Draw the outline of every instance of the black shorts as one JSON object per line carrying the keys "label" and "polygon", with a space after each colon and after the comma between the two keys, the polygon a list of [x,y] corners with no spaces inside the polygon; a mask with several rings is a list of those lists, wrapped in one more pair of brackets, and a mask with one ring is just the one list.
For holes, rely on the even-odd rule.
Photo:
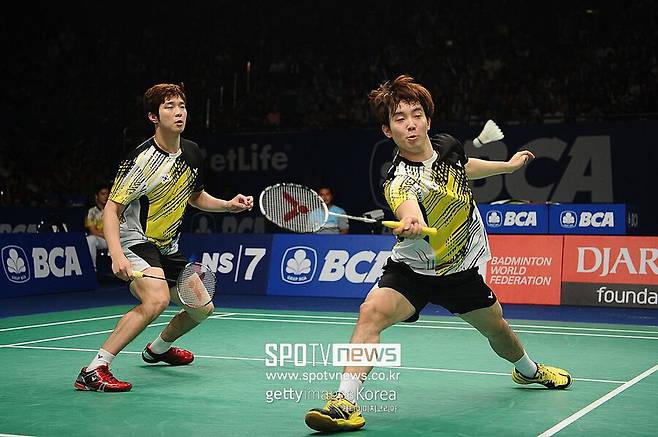
{"label": "black shorts", "polygon": [[134,245],[123,250],[135,270],[143,271],[145,268],[152,267],[162,268],[166,278],[176,280],[188,261],[180,252],[168,255],[163,255],[153,243],[147,242]]}
{"label": "black shorts", "polygon": [[463,314],[473,310],[490,307],[497,301],[496,296],[480,275],[477,267],[460,272],[443,276],[432,276],[420,274],[413,271],[407,264],[393,261],[389,259],[383,269],[383,273],[377,286],[392,288],[404,296],[415,308],[415,313],[403,322],[414,322],[418,320],[420,311],[429,303],[440,305],[454,314]]}

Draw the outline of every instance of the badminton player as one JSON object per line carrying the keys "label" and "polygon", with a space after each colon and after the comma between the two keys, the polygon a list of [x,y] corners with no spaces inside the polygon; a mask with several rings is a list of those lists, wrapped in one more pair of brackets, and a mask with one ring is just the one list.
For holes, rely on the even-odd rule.
{"label": "badminton player", "polygon": [[211,315],[214,308],[211,302],[205,307],[192,309],[181,304],[175,289],[169,289],[166,281],[148,278],[132,279],[133,271],[140,271],[151,275],[176,279],[188,260],[177,250],[181,223],[188,204],[205,211],[216,212],[239,212],[253,208],[253,197],[239,194],[229,201],[216,198],[205,192],[201,176],[202,158],[198,145],[181,137],[187,121],[186,96],[180,85],[158,84],[147,90],[143,99],[145,113],[155,129],[155,135],[134,149],[120,165],[103,216],[103,223],[114,274],[121,279],[130,281],[130,291],[141,302],[121,318],[113,331],[87,366],[82,368],[74,384],[77,390],[116,392],[130,391],[132,385],[113,376],[109,368],[115,356],[167,308],[171,299],[184,308],[172,319],[159,336],[145,347],[141,357],[148,363],[164,362],[173,365],[186,365],[193,361],[193,353],[170,345]]}
{"label": "badminton player", "polygon": [[[466,157],[461,142],[446,133],[430,137],[429,132],[434,105],[429,91],[407,75],[384,83],[368,95],[371,107],[384,133],[397,147],[397,154],[383,186],[387,202],[402,224],[392,232],[397,236],[397,242],[378,282],[361,305],[358,320],[351,339],[351,343],[379,343],[381,331],[398,322],[416,322],[421,311],[429,302],[441,305],[473,326],[485,337],[496,354],[513,364],[512,380],[520,384],[538,383],[550,389],[564,389],[570,386],[572,379],[567,371],[537,363],[531,359],[515,333],[503,318],[502,309],[493,292],[484,281],[478,270],[491,256],[483,224],[467,181],[517,171],[535,157],[530,151],[520,151],[505,162],[488,161]],[[337,393],[330,395],[324,408],[310,410],[304,418],[308,426],[319,431],[341,431],[358,429],[366,424],[357,404],[359,390],[372,367],[345,367]],[[438,236],[422,238],[421,229],[424,225],[438,228]]]}

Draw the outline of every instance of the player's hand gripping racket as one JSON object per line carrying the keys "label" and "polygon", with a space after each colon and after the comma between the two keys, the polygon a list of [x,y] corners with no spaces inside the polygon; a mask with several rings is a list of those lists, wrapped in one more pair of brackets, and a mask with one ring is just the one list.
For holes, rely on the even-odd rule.
{"label": "player's hand gripping racket", "polygon": [[[389,228],[396,228],[402,224],[398,221],[381,221],[364,217],[358,217],[330,212],[321,197],[313,190],[303,185],[288,183],[281,183],[265,188],[261,193],[259,199],[260,210],[267,219],[279,226],[294,232],[305,233],[317,232],[325,225],[330,215],[368,223],[380,223]],[[432,235],[437,234],[437,228],[423,227],[423,234]]]}
{"label": "player's hand gripping racket", "polygon": [[215,292],[216,284],[216,278],[214,273],[206,266],[200,263],[188,263],[183,269],[176,280],[147,274],[140,271],[133,271],[133,278],[150,278],[164,280],[176,285],[178,295],[182,303],[187,306],[193,308],[198,308],[203,307],[211,302]]}

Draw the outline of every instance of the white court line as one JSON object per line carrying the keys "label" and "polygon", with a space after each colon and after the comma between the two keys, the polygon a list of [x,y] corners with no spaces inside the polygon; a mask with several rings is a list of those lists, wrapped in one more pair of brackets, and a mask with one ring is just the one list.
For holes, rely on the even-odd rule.
{"label": "white court line", "polygon": [[[102,316],[90,318],[69,320],[63,321],[31,325],[15,326],[17,327],[0,328],[0,332],[18,330],[28,329],[60,325],[70,324],[93,321],[104,320],[115,318],[121,318],[124,314],[120,314],[121,315]],[[180,311],[165,310],[159,317],[172,317],[174,316],[166,313],[172,313],[176,314]],[[236,313],[217,313],[216,316],[220,317],[238,314]]]}
{"label": "white court line", "polygon": [[[0,345],[0,348],[6,348],[25,345],[66,339],[77,338],[81,337],[101,334],[113,332],[114,328],[109,330],[97,331],[93,332],[64,336],[47,338],[45,339],[34,340],[16,343]],[[164,322],[162,323],[149,324],[146,328],[165,325],[170,322]]]}
{"label": "white court line", "polygon": [[61,325],[77,323],[92,321],[103,320],[115,318],[119,318],[123,317],[123,314],[119,315],[115,315],[98,317],[91,318],[79,319],[65,321],[53,322],[40,324],[19,326],[6,328],[0,328],[0,332],[16,330],[29,329],[43,327]]}
{"label": "white court line", "polygon": [[0,433],[0,437],[35,437],[33,436],[22,435],[10,434],[6,434]]}
{"label": "white court line", "polygon": [[[655,337],[647,336],[613,335],[607,334],[582,333],[572,332],[535,331],[527,330],[515,330],[515,332],[520,333],[554,335],[575,336],[598,337],[633,339],[637,339],[658,340],[658,336]],[[295,320],[273,319],[252,318],[242,317],[230,317],[226,316],[221,318],[221,320],[240,321],[255,321],[270,322],[291,323],[314,324],[347,325],[353,326],[354,324],[350,322],[339,322],[312,320]],[[466,330],[476,331],[469,325],[466,327],[442,326],[426,326],[411,324],[395,324],[390,327],[393,328],[426,329]]]}
{"label": "white court line", "polygon": [[[222,313],[209,317],[215,319],[245,321],[252,321],[313,324],[353,325],[353,322],[343,322],[311,320],[264,319],[258,318],[234,317],[246,314],[262,314],[260,313]],[[658,337],[642,336],[618,335],[586,333],[541,331],[515,330],[515,332],[520,333],[575,336],[615,338],[636,339],[658,340]],[[111,332],[113,330],[105,330],[90,333],[50,338],[17,343],[6,345],[0,345],[0,348],[12,346],[37,343],[99,334]],[[468,326],[461,327],[449,326],[431,326],[412,324],[396,324],[391,327],[398,328],[429,329],[476,330],[465,322],[464,324]],[[74,323],[82,321],[91,321],[96,319],[89,318],[60,322],[52,322],[57,324]],[[22,327],[8,328],[6,329],[28,329],[38,325],[27,325]],[[117,316],[104,316],[97,319],[100,320]],[[160,326],[166,323],[160,323],[149,326]],[[170,315],[164,314],[164,318]],[[327,316],[315,316],[318,317],[329,317]]]}
{"label": "white court line", "polygon": [[658,370],[658,364],[645,371],[629,381],[593,402],[539,435],[538,437],[548,437],[553,435],[601,405],[627,389],[631,387],[643,379],[649,376]]}
{"label": "white court line", "polygon": [[[395,367],[388,367],[380,369],[393,369],[410,370],[434,372],[472,374],[501,376],[510,377],[510,373],[498,372],[493,372],[466,370],[438,368],[417,367],[405,366],[399,366]],[[11,346],[11,348],[21,349],[53,350],[60,351],[70,351],[93,352],[97,352],[97,349],[72,348],[66,347],[27,346],[23,345]],[[195,354],[195,358],[217,359],[228,360],[251,361],[260,361],[264,362],[266,358],[225,356],[201,355]],[[616,384],[624,384],[625,381],[608,380],[585,378],[574,378],[574,381],[590,382]],[[121,351],[120,354],[133,354],[140,355],[142,352]],[[314,361],[309,361],[309,364],[323,364],[322,362]],[[285,362],[292,364],[294,360],[285,360]],[[268,367],[267,369],[274,370]]]}
{"label": "white court line", "polygon": [[[551,329],[562,330],[567,330],[601,332],[639,333],[642,334],[654,334],[658,335],[658,331],[646,330],[633,330],[609,328],[568,327],[566,326],[543,325],[510,324],[513,328],[517,327],[522,328]],[[249,316],[278,317],[320,319],[351,320],[356,321],[357,317],[331,316],[302,315],[263,313],[246,313],[238,312],[231,315]],[[470,325],[466,322],[462,321],[439,321],[419,319],[416,323],[450,324],[465,325]]]}

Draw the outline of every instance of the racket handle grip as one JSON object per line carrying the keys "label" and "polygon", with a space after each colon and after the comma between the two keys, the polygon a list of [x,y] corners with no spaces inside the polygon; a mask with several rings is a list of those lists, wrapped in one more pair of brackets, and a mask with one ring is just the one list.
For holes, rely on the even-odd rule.
{"label": "racket handle grip", "polygon": [[[401,226],[402,223],[399,221],[382,221],[381,223],[385,226],[392,229]],[[435,228],[429,227],[422,227],[422,232],[427,235],[431,235],[432,236],[437,234],[438,232],[439,231]]]}

